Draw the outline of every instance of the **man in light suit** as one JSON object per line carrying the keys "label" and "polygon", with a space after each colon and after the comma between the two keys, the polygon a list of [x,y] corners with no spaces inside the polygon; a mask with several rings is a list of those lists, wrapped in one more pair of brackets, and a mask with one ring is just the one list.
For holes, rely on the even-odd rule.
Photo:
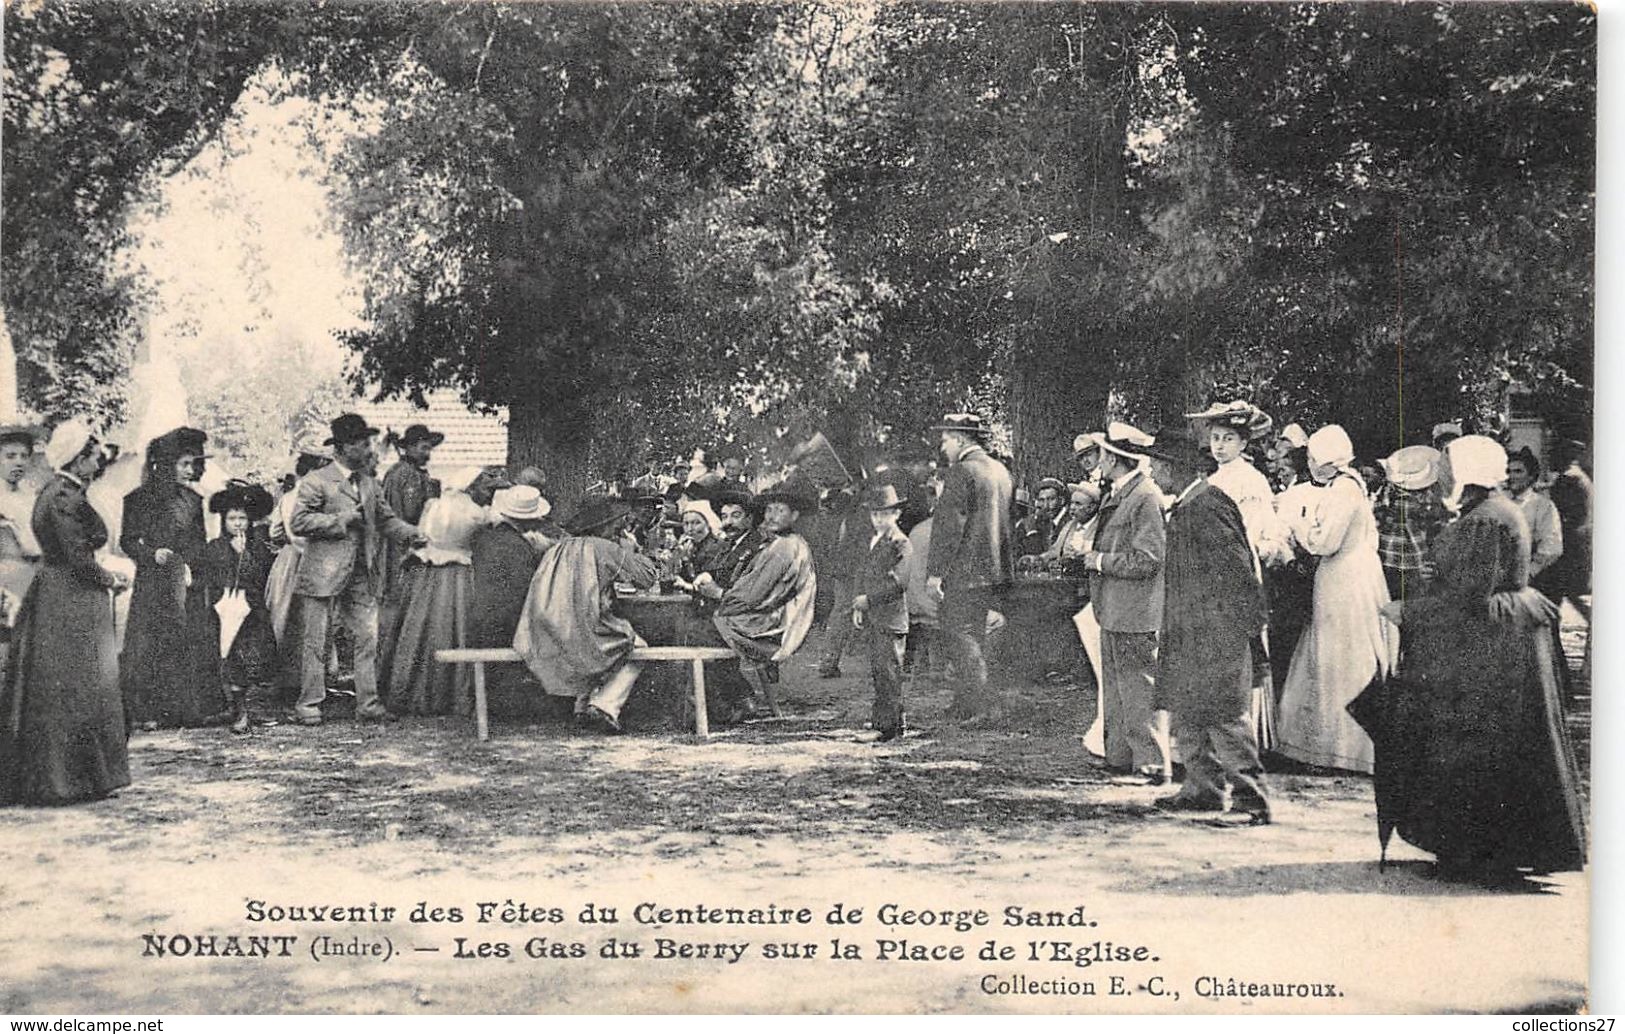
{"label": "man in light suit", "polygon": [[1154,701],[1157,637],[1162,621],[1165,532],[1162,496],[1144,468],[1145,450],[1155,439],[1126,424],[1113,422],[1100,440],[1102,477],[1111,487],[1097,517],[1093,548],[1083,555],[1081,567],[1088,573],[1095,616],[1100,625],[1106,764],[1140,784],[1160,785],[1168,780],[1170,767],[1165,721],[1156,713]]}
{"label": "man in light suit", "polygon": [[950,466],[936,510],[927,567],[926,594],[941,605],[939,620],[959,674],[950,711],[952,718],[968,719],[989,710],[988,673],[984,653],[988,614],[1013,579],[1012,479],[1006,467],[989,455],[983,446],[987,433],[979,417],[973,414],[949,414],[935,429],[941,432],[941,449]]}
{"label": "man in light suit", "polygon": [[379,699],[377,685],[378,600],[386,582],[386,539],[412,546],[426,545],[427,538],[395,515],[370,471],[375,468],[374,438],[380,433],[357,414],[347,412],[332,421],[329,440],[337,461],[307,474],[299,483],[290,525],[293,533],[308,540],[300,565],[296,593],[303,598],[303,648],[300,696],[294,716],[303,725],[321,724],[320,705],[325,696],[325,645],[330,621],[342,620],[353,639],[357,719],[365,721],[394,721]]}

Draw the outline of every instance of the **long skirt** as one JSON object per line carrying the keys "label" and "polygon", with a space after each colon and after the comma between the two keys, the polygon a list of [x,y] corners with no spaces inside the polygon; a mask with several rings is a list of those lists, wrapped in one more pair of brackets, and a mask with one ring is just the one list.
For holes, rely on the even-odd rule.
{"label": "long skirt", "polygon": [[237,633],[224,660],[222,672],[225,684],[240,687],[271,685],[278,671],[279,657],[269,611],[255,609],[250,611]]}
{"label": "long skirt", "polygon": [[473,714],[472,676],[468,665],[442,664],[433,658],[436,650],[464,647],[469,644],[468,626],[473,597],[473,569],[460,563],[435,566],[413,566],[405,573],[404,604],[399,620],[399,630],[392,656],[385,706],[396,713],[422,715]]}
{"label": "long skirt", "polygon": [[267,578],[265,593],[271,629],[276,643],[279,660],[276,681],[281,688],[298,688],[301,680],[302,651],[302,611],[296,590],[300,563],[304,550],[303,544],[290,542],[277,553]]}
{"label": "long skirt", "polygon": [[206,725],[223,714],[226,703],[220,680],[217,616],[208,602],[206,589],[200,581],[184,587],[178,564],[170,568],[139,568],[131,593],[129,617],[120,669],[122,688],[132,722],[156,722],[165,727]]}
{"label": "long skirt", "polygon": [[1380,616],[1380,608],[1389,601],[1386,582],[1375,552],[1340,554],[1323,560],[1316,572],[1310,621],[1296,647],[1278,710],[1275,751],[1298,762],[1328,768],[1367,773],[1373,772],[1373,748],[1370,738],[1348,713],[1345,707],[1374,680],[1392,672],[1398,651],[1398,631]]}
{"label": "long skirt", "polygon": [[96,799],[130,783],[124,709],[120,691],[111,602],[107,591],[85,584],[66,568],[44,565],[24,599],[13,643],[12,661],[0,693],[0,803],[59,804]]}

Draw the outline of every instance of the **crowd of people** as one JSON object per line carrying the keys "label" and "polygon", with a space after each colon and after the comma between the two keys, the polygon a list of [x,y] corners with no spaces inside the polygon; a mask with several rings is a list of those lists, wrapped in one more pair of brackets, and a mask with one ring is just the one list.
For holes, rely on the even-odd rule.
{"label": "crowd of people", "polygon": [[[1091,761],[1120,782],[1180,786],[1155,805],[1239,827],[1274,821],[1265,764],[1383,774],[1403,759],[1405,793],[1386,801],[1391,825],[1450,869],[1475,874],[1578,868],[1585,855],[1576,776],[1562,716],[1566,675],[1556,609],[1566,599],[1589,617],[1591,492],[1579,443],[1560,445],[1560,469],[1543,492],[1539,458],[1446,423],[1433,439],[1362,466],[1341,426],[1281,428],[1253,403],[1215,404],[1151,435],[1119,421],[1072,441],[1077,471],[1019,491],[977,414],[948,414],[937,427],[937,460],[878,464],[851,486],[823,485],[793,463],[777,483],[753,492],[740,457],[697,457],[668,476],[586,496],[566,520],[554,520],[541,470],[488,467],[429,476],[441,435],[419,424],[390,440],[400,459],[377,479],[379,431],[355,413],[338,416],[321,446],[306,443],[282,496],[238,480],[203,498],[207,435],[184,426],[147,443],[141,486],[125,497],[116,548],[134,564],[131,579],[97,559],[115,544],[85,492],[116,453],[76,420],[57,426],[42,449],[54,477],[35,495],[22,482],[41,440],[31,428],[0,428],[0,598],[11,631],[0,689],[0,801],[48,805],[102,797],[129,783],[126,738],[135,730],[218,724],[245,735],[257,724],[320,725],[340,652],[352,668],[356,721],[471,712],[468,671],[433,659],[449,646],[512,646],[524,664],[494,670],[490,692],[495,712],[572,714],[583,726],[614,734],[641,670],[632,650],[647,644],[615,603],[635,591],[691,595],[703,642],[733,651],[709,679],[718,721],[739,721],[777,710],[778,671],[825,612],[820,673],[833,677],[849,647],[868,660],[876,743],[907,734],[907,673],[950,673],[950,720],[981,722],[1000,702],[988,655],[1009,587],[1028,571],[1071,577],[1077,584],[1076,630],[1098,695]],[[128,616],[120,649],[111,599],[129,590]]]}

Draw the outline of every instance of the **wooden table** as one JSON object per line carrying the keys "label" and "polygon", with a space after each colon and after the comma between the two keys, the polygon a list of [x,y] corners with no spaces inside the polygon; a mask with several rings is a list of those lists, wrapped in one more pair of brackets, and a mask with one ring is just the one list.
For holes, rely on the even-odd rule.
{"label": "wooden table", "polygon": [[1048,671],[1064,671],[1086,684],[1093,681],[1072,618],[1083,604],[1078,595],[1081,578],[1046,572],[1023,572],[1017,574],[1000,603],[1008,623],[998,650],[998,660],[1006,669],[1029,679],[1041,679]]}
{"label": "wooden table", "polygon": [[[724,646],[723,641],[697,599],[686,593],[639,593],[616,597],[614,611],[626,618],[648,646]],[[623,725],[671,725],[686,729],[694,724],[693,701],[687,674],[681,665],[653,664],[644,668],[622,715]]]}

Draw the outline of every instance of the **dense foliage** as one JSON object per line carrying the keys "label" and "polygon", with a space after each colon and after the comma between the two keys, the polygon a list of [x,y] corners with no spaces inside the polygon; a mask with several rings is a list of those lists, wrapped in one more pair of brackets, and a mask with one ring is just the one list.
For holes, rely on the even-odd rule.
{"label": "dense foliage", "polygon": [[846,453],[908,447],[943,409],[975,404],[1007,423],[1025,474],[1063,462],[1072,435],[1117,414],[1151,425],[1215,396],[1248,395],[1288,420],[1346,422],[1364,449],[1385,451],[1439,419],[1490,416],[1515,385],[1582,434],[1590,413],[1595,14],[1573,4],[1256,5],[800,3],[779,5],[587,4],[292,6],[54,4],[11,11],[6,24],[5,305],[25,360],[28,398],[49,411],[117,404],[104,384],[132,343],[139,299],[105,267],[131,200],[214,131],[255,69],[274,59],[299,89],[349,111],[368,129],[332,159],[332,184],[353,259],[366,276],[368,329],[353,336],[362,381],[396,394],[454,385],[474,404],[510,407],[515,459],[549,464],[568,495],[587,477],[729,438],[769,456],[780,438],[822,427]]}

